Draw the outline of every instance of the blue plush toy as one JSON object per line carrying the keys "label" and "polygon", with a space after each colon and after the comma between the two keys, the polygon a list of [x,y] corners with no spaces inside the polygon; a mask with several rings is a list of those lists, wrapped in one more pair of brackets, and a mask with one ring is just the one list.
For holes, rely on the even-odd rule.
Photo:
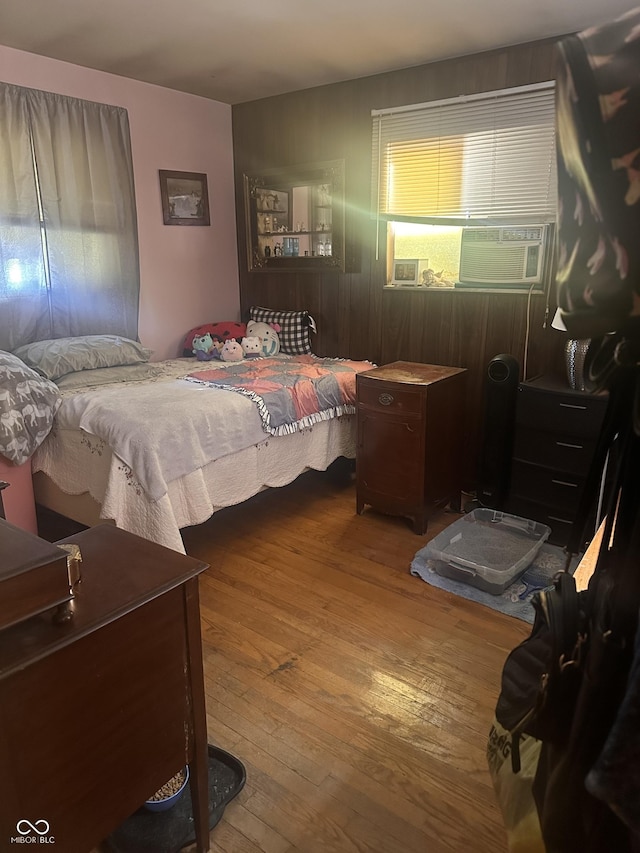
{"label": "blue plush toy", "polygon": [[220,359],[220,350],[216,342],[208,331],[205,335],[193,337],[192,351],[196,356],[197,359],[206,361],[216,359]]}

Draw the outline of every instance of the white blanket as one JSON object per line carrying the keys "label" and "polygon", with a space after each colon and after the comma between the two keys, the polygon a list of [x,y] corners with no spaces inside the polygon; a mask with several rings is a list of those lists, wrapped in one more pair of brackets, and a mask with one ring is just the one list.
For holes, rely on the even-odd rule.
{"label": "white blanket", "polygon": [[[307,468],[325,470],[338,456],[355,457],[355,415],[347,415],[322,422],[300,432],[278,438],[265,435],[254,402],[230,391],[215,392],[220,404],[212,404],[212,390],[177,378],[195,370],[194,361],[176,360],[158,363],[156,377],[142,381],[79,388],[74,384],[73,390],[62,390],[63,403],[53,429],[33,457],[33,472],[43,472],[64,492],[70,495],[90,494],[100,506],[100,518],[113,519],[119,527],[183,553],[180,528],[201,523],[220,508],[243,502],[264,488],[287,485]],[[213,420],[215,430],[227,423],[227,434],[223,441],[230,452],[196,468],[179,454],[177,459],[164,459],[166,447],[174,447],[181,433],[171,433],[168,412],[181,413],[172,403],[179,398],[197,411],[204,400],[210,399],[203,416]],[[132,464],[121,458],[104,438],[86,428],[110,431],[110,402],[127,400],[132,411],[124,412],[127,421],[136,427],[136,440],[125,435],[121,451],[140,464],[143,471],[159,475],[165,490],[159,499],[150,498]],[[235,435],[228,435],[229,420],[222,408],[231,397],[246,412]],[[139,419],[139,401],[144,399],[148,420]],[[144,459],[145,449],[151,447],[155,459],[150,466]],[[171,480],[172,475],[185,466],[193,470]],[[42,498],[42,504],[56,510],[56,503]],[[244,449],[232,451],[230,447],[245,443]],[[206,456],[208,445],[206,441],[200,457]],[[186,385],[190,393],[187,399],[183,394]],[[92,418],[82,420],[88,410]],[[158,405],[164,414],[157,418]],[[211,369],[210,361],[202,369]]]}
{"label": "white blanket", "polygon": [[[260,443],[210,463],[206,466],[168,484],[168,492],[159,501],[151,501],[136,481],[130,469],[113,454],[105,443],[80,431],[60,430],[49,436],[33,457],[34,471],[42,471],[65,493],[71,495],[89,494],[100,506],[100,518],[114,520],[118,527],[180,552],[185,553],[180,532],[182,528],[204,522],[221,508],[244,502],[266,487],[281,487],[291,482],[307,468],[323,471],[339,456],[355,457],[355,415],[349,415],[327,421],[288,436],[266,438]],[[36,496],[39,501],[53,510],[65,512],[49,495],[40,493],[36,477]]]}
{"label": "white blanket", "polygon": [[[265,440],[265,433],[255,404],[241,395],[228,391],[207,388],[180,378],[195,369],[193,361],[176,360],[164,363],[164,375],[157,380],[96,387],[83,391],[66,392],[56,420],[56,429],[81,430],[104,440],[117,456],[129,466],[144,490],[152,500],[159,500],[167,491],[168,483],[203,467],[211,462]],[[212,369],[211,361],[202,368]]]}

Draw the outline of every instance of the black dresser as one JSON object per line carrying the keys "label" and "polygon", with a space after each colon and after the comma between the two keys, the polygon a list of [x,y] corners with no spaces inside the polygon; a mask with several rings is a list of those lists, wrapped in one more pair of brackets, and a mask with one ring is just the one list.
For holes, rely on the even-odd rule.
{"label": "black dresser", "polygon": [[506,508],[507,512],[547,524],[551,529],[550,542],[563,547],[568,541],[607,406],[607,395],[594,395],[572,390],[562,381],[553,377],[541,377],[518,385],[509,493]]}

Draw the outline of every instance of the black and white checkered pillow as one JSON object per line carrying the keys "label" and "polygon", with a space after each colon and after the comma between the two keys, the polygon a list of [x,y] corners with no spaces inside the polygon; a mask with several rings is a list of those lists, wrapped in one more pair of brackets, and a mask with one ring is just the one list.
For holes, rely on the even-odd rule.
{"label": "black and white checkered pillow", "polygon": [[285,311],[269,309],[252,305],[249,310],[249,319],[259,322],[272,323],[277,323],[280,327],[279,335],[281,352],[291,355],[304,354],[313,354],[310,338],[310,331],[316,331],[315,322],[307,311]]}

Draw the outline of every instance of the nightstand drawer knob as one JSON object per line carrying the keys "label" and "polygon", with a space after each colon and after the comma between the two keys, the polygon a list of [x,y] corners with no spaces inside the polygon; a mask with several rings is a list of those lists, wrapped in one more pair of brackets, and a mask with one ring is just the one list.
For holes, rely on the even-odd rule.
{"label": "nightstand drawer knob", "polygon": [[378,399],[380,404],[386,406],[390,406],[394,401],[394,396],[388,393],[381,393]]}

